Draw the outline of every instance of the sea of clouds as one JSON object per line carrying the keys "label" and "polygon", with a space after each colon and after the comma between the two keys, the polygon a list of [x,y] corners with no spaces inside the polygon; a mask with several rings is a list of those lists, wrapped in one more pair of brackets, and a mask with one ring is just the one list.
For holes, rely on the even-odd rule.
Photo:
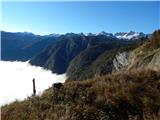
{"label": "sea of clouds", "polygon": [[66,79],[66,78],[65,74],[60,75],[54,74],[51,71],[43,69],[43,68],[30,65],[28,62],[20,62],[18,61],[14,62],[4,61],[0,61],[0,105],[4,105],[4,104],[12,102],[16,100],[22,100],[32,95],[33,91],[32,81],[34,77],[35,78],[36,88],[37,94],[41,94],[44,90],[50,87],[54,83],[58,82],[62,82],[63,83]]}

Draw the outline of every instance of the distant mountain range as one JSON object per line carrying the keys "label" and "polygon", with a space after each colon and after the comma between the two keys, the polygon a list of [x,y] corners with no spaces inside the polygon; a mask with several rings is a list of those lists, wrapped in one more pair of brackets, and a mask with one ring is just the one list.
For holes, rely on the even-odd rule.
{"label": "distant mountain range", "polygon": [[[134,46],[139,44],[146,38],[150,37],[149,34],[140,33],[132,31],[126,32],[121,32],[113,34],[111,33],[101,32],[97,34],[88,33],[88,34],[81,33],[79,34],[72,33],[60,34],[53,34],[41,36],[39,35],[35,35],[32,33],[25,32],[21,33],[14,33],[2,31],[1,33],[2,43],[2,60],[13,61],[17,60],[20,61],[28,61],[33,65],[44,67],[46,69],[50,69],[54,73],[61,74],[67,72],[67,75],[74,79],[81,79],[81,77],[86,78],[90,77],[94,74],[104,74],[112,72],[113,68],[112,60],[119,49],[122,49],[129,46]],[[82,72],[88,72],[87,76]],[[105,58],[107,62],[104,61],[104,57]],[[110,54],[111,52],[112,50],[112,54]],[[114,50],[114,55],[113,53]]]}
{"label": "distant mountain range", "polygon": [[44,36],[36,35],[32,33],[24,32],[23,33],[21,32],[13,33],[9,32],[1,31],[1,58],[2,60],[11,61],[16,61],[14,60],[21,61],[25,61],[29,60],[35,55],[38,53],[44,48],[56,41],[56,37],[52,36]]}
{"label": "distant mountain range", "polygon": [[85,35],[94,35],[95,36],[100,35],[104,35],[109,37],[121,39],[132,40],[138,39],[142,37],[146,37],[146,36],[150,37],[150,34],[145,34],[142,32],[128,31],[130,32],[118,32],[114,34],[110,33],[107,33],[103,31],[102,32],[95,34],[89,33]]}
{"label": "distant mountain range", "polygon": [[119,32],[114,34],[114,36],[118,37],[116,38],[124,39],[128,39],[128,40],[132,39],[132,40],[141,38],[142,37],[146,37],[146,36],[150,37],[150,34],[145,34],[142,32],[138,32],[131,31],[127,32]]}
{"label": "distant mountain range", "polygon": [[[119,39],[115,37],[114,38],[112,34],[108,34],[103,32],[103,34],[94,35],[88,34],[90,35],[84,35],[83,33],[79,34],[72,33],[68,33],[64,35],[59,36],[56,43],[48,47],[38,54],[31,59],[30,62],[33,65],[41,66],[47,69],[49,69],[56,73],[60,74],[65,73],[72,60],[80,54],[85,53],[87,58],[87,56],[91,56],[92,57],[87,59],[95,59],[101,54],[107,50],[112,50],[110,49],[118,48],[123,45],[128,44],[134,44],[138,42],[138,39],[133,40]],[[88,64],[90,63],[85,63]]]}

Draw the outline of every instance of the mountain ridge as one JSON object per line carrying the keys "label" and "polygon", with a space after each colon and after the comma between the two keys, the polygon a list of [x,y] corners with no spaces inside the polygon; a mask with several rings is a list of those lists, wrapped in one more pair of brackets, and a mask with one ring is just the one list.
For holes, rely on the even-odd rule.
{"label": "mountain ridge", "polygon": [[[105,45],[109,44],[111,45],[107,47],[113,46],[112,47],[111,49],[113,49],[115,44],[116,47],[127,44],[134,44],[139,42],[139,40],[130,41],[121,39],[120,40],[117,38],[104,35],[88,36],[85,36],[81,34],[69,33],[65,34],[67,35],[61,35],[61,36],[57,38],[57,42],[56,42],[48,48],[32,58],[30,61],[31,64],[34,65],[43,67],[47,69],[52,70],[53,73],[57,73],[60,74],[65,73],[70,63],[75,57],[86,49],[96,46],[100,46],[103,44],[104,44],[103,48]],[[98,47],[98,49],[101,49],[102,47]],[[38,61],[40,60],[43,60],[43,62]],[[97,49],[96,47],[95,49]],[[42,64],[39,64],[40,63]]]}
{"label": "mountain ridge", "polygon": [[[52,70],[52,72],[56,73],[61,74],[66,72],[70,63],[74,57],[76,57],[79,53],[88,48],[92,46],[94,46],[107,43],[110,44],[109,42],[113,42],[113,41],[117,44],[121,45],[126,44],[134,44],[140,41],[138,40],[144,37],[144,35],[136,38],[134,35],[134,39],[130,40],[116,37],[115,35],[111,33],[107,33],[103,31],[97,34],[90,34],[86,35],[83,33],[75,34],[77,33],[67,33],[62,35],[58,34],[43,35],[43,36],[34,34],[29,32],[15,32],[17,33],[6,32],[2,31],[2,60],[8,60],[15,61],[13,60],[25,61],[29,60],[32,65],[40,66],[46,69]],[[137,33],[132,31],[127,33],[129,35],[137,34]]]}

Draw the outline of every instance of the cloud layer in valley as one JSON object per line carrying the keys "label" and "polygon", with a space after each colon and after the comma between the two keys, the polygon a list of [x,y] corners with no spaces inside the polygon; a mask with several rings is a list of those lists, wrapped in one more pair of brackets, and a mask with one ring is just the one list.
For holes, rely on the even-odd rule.
{"label": "cloud layer in valley", "polygon": [[43,91],[52,85],[53,83],[58,82],[64,82],[66,78],[65,74],[61,75],[52,74],[52,72],[44,69],[40,67],[32,66],[27,62],[16,62],[0,61],[0,74],[1,72],[0,79],[0,83],[1,81],[0,88],[0,105],[1,105],[12,102],[13,101],[17,99],[20,100],[22,100],[28,96],[32,95],[33,91],[32,90],[32,82],[33,78],[35,78],[36,84],[36,89],[38,94],[42,93],[42,91]]}

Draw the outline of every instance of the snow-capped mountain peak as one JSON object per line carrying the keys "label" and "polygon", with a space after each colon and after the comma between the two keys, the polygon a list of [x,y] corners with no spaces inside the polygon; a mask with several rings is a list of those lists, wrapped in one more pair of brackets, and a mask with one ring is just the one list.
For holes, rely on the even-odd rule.
{"label": "snow-capped mountain peak", "polygon": [[[122,39],[129,40],[134,40],[144,37],[148,36],[148,34],[144,34],[143,32],[137,32],[133,31],[123,32],[118,32],[114,34],[113,33],[109,33],[104,31],[97,33],[67,33],[63,35],[65,35],[69,37],[72,36],[78,36],[76,35],[83,36],[98,36],[102,35],[107,37],[110,38]],[[51,36],[58,37],[62,35],[62,34],[51,34],[48,36]]]}
{"label": "snow-capped mountain peak", "polygon": [[114,34],[115,37],[119,39],[130,39],[128,40],[132,39],[136,39],[147,36],[145,34],[141,32],[130,31],[128,32],[119,32]]}

